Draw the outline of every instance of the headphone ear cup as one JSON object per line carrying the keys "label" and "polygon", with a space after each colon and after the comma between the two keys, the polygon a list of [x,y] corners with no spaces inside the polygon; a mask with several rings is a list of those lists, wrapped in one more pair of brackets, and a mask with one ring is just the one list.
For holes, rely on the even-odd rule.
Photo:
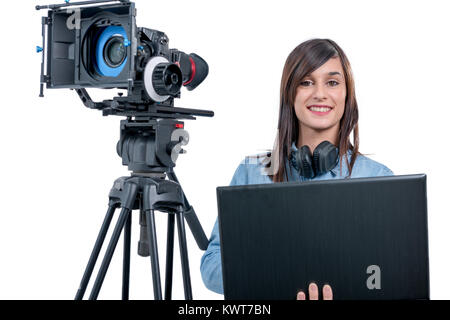
{"label": "headphone ear cup", "polygon": [[313,161],[310,149],[309,147],[305,145],[306,146],[302,146],[297,154],[297,163],[300,173],[300,175],[304,176],[306,178],[313,178],[315,175],[313,165]]}
{"label": "headphone ear cup", "polygon": [[316,175],[319,175],[327,172],[335,167],[338,161],[339,151],[337,147],[328,141],[322,141],[315,149],[313,155],[313,165]]}

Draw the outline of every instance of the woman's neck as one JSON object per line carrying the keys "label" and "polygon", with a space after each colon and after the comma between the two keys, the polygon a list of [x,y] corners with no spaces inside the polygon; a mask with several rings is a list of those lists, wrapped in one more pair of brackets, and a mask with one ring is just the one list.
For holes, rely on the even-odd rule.
{"label": "woman's neck", "polygon": [[339,130],[340,127],[338,123],[336,126],[323,130],[316,130],[312,128],[305,127],[300,125],[299,132],[299,138],[297,142],[297,149],[305,145],[309,146],[312,153],[318,145],[325,140],[330,142],[336,146],[338,146],[338,142]]}

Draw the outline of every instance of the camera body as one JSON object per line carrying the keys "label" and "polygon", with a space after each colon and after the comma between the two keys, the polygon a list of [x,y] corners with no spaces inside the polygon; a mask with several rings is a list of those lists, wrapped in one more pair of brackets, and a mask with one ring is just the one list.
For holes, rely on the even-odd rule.
{"label": "camera body", "polygon": [[128,90],[128,100],[146,104],[158,103],[173,106],[173,98],[180,98],[180,87],[184,86],[191,90],[201,83],[208,74],[208,64],[196,54],[187,54],[176,49],[169,49],[169,39],[163,32],[146,28],[137,28],[136,23],[136,10],[134,2],[120,0],[112,4],[78,7],[56,7],[48,11],[48,16],[43,18],[43,25],[47,25],[47,39],[48,47],[46,51],[47,61],[46,75],[42,74],[40,83],[45,83],[48,88],[67,88],[74,89],[97,88],[116,88]]}

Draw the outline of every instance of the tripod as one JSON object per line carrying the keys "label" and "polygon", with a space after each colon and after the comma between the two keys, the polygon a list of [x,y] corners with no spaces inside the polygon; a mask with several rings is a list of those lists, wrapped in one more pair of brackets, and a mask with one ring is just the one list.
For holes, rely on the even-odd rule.
{"label": "tripod", "polygon": [[[108,209],[90,257],[78,290],[75,299],[82,300],[115,211],[120,206],[121,211],[107,248],[89,298],[91,300],[97,299],[99,293],[120,236],[124,228],[124,237],[123,273],[122,278],[122,300],[128,300],[129,295],[130,262],[131,216],[132,210],[138,210],[145,221],[141,221],[141,240],[139,244],[139,254],[145,256],[150,255],[154,296],[155,300],[162,300],[162,294],[154,211],[168,212],[167,245],[166,250],[165,299],[170,301],[172,292],[173,255],[175,220],[177,224],[185,299],[192,300],[192,294],[184,220],[185,218],[200,248],[205,250],[208,243],[207,239],[193,209],[189,204],[172,168],[153,167],[152,170],[136,170],[130,177],[122,177],[116,180],[109,194],[109,200]],[[134,169],[142,168],[143,162],[137,160],[144,159],[145,165],[148,166],[148,157],[142,158],[142,154],[148,154],[150,150],[156,151],[154,136],[148,134],[149,130],[141,130],[145,128],[151,128],[157,132],[177,122],[173,120],[149,121],[137,124],[129,119],[122,121],[122,132],[118,150],[126,165]],[[147,235],[142,237],[145,230]],[[142,143],[135,143],[138,139]],[[146,144],[148,148],[141,147]],[[148,243],[143,239],[148,238]]]}

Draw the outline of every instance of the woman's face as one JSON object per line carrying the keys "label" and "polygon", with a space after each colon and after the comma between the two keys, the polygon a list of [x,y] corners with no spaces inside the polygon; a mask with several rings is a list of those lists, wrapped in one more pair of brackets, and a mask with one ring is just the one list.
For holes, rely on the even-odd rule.
{"label": "woman's face", "polygon": [[296,115],[299,120],[301,129],[309,128],[318,131],[326,130],[338,126],[344,112],[346,95],[346,86],[343,69],[339,57],[330,58],[330,59],[320,67],[303,79],[297,89],[294,107]]}

